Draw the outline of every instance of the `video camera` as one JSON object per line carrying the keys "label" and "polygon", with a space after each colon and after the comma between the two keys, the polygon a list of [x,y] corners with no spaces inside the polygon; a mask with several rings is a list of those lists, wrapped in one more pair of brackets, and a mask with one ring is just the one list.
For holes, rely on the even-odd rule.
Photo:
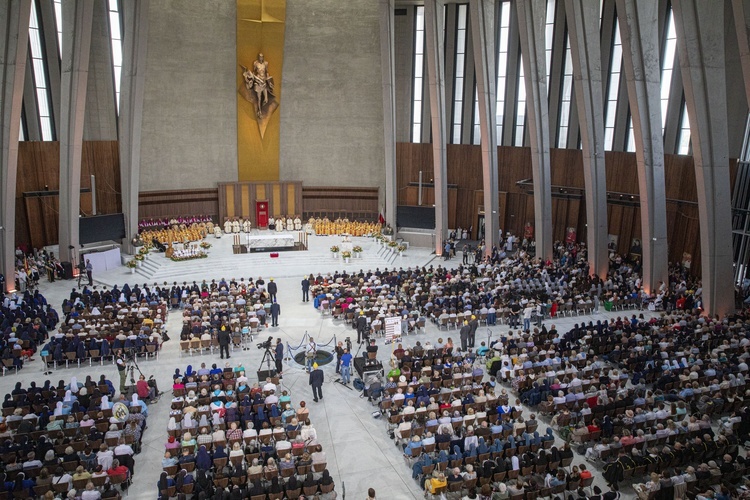
{"label": "video camera", "polygon": [[256,344],[258,349],[262,350],[267,349],[271,349],[273,336],[269,336],[267,340],[263,342]]}

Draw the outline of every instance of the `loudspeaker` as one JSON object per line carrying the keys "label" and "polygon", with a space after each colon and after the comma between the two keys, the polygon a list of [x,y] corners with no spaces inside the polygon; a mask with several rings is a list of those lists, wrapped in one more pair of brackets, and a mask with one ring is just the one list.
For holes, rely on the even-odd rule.
{"label": "loudspeaker", "polygon": [[261,370],[257,371],[257,374],[259,382],[263,381],[264,382],[267,378],[271,378],[276,377],[277,373],[275,369],[272,369],[268,370]]}
{"label": "loudspeaker", "polygon": [[60,263],[63,269],[63,278],[66,279],[71,280],[74,278],[73,271],[73,267],[71,263],[72,262],[65,261]]}

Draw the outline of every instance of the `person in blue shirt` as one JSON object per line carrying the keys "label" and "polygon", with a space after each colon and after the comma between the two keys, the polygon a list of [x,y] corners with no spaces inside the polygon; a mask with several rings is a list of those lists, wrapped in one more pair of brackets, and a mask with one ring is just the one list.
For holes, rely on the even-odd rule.
{"label": "person in blue shirt", "polygon": [[341,357],[341,365],[340,369],[342,381],[345,385],[350,383],[351,366],[352,356],[348,349],[344,348],[344,353]]}

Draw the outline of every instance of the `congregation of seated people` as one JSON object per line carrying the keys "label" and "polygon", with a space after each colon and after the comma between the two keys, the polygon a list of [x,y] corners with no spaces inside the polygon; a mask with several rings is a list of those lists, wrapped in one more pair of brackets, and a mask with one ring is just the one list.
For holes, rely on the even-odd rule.
{"label": "congregation of seated people", "polygon": [[183,307],[183,324],[180,336],[181,342],[181,350],[193,353],[218,347],[218,332],[222,329],[230,333],[233,348],[239,347],[245,340],[252,339],[252,334],[258,332],[267,325],[267,319],[270,315],[271,297],[266,288],[266,281],[261,277],[238,280],[234,279],[204,282],[199,285],[194,282],[190,287],[186,283],[181,287],[177,287],[172,299],[172,306]]}
{"label": "congregation of seated people", "polygon": [[287,391],[279,386],[279,380],[268,378],[265,382],[249,384],[243,366],[207,367],[204,362],[196,371],[190,364],[182,374],[178,368],[173,377],[173,397],[162,464],[164,469],[157,486],[162,499],[190,494],[212,498],[240,498],[263,499],[297,498],[301,495],[311,498],[318,493],[323,499],[335,495],[333,481],[326,467],[327,461],[304,401],[300,401],[295,408]]}
{"label": "congregation of seated people", "polygon": [[[686,467],[709,468],[715,460],[725,462],[723,474],[712,478],[725,487],[734,487],[746,472],[744,458],[739,455],[739,442],[750,436],[750,417],[745,406],[750,395],[747,377],[750,340],[745,326],[746,318],[742,312],[723,319],[705,317],[690,311],[675,309],[647,319],[642,315],[578,324],[563,334],[544,326],[529,334],[518,331],[505,333],[493,346],[486,365],[499,379],[509,381],[525,403],[552,417],[552,424],[563,438],[582,444],[587,458],[604,465],[604,476],[615,488],[622,480],[639,479],[661,470],[667,470],[674,481],[680,481]],[[686,482],[687,488],[705,491],[712,476]],[[712,425],[718,417],[721,427],[715,432]],[[649,487],[654,492],[654,481]]]}
{"label": "congregation of seated people", "polygon": [[100,290],[95,286],[91,288],[85,287],[80,291],[74,288],[62,306],[64,317],[59,328],[50,337],[43,350],[47,353],[45,363],[55,366],[78,364],[85,360],[101,362],[105,359],[111,359],[124,351],[139,356],[156,357],[163,341],[168,339],[164,326],[167,319],[168,309],[164,291],[156,286],[152,288],[145,285],[141,288],[136,284],[132,289],[127,283],[120,289],[117,285],[111,289],[104,288]]}
{"label": "congregation of seated people", "polygon": [[[0,483],[0,494],[6,498],[37,498],[50,499],[73,496],[87,500],[103,498],[119,498],[135,475],[135,455],[139,453],[148,415],[147,404],[135,395],[128,400],[123,394],[115,402],[109,401],[115,390],[103,374],[98,382],[89,377],[82,383],[74,377],[67,383],[62,380],[55,386],[48,380],[39,386],[33,381],[25,389],[20,382],[4,398],[0,428],[0,457],[2,464]],[[122,403],[130,410],[125,415],[112,413],[115,403]]]}
{"label": "congregation of seated people", "polygon": [[27,291],[21,294],[15,293],[5,295],[0,306],[0,328],[3,332],[0,336],[0,356],[4,372],[10,370],[17,371],[23,368],[24,362],[30,360],[32,355],[37,352],[38,348],[49,336],[48,332],[56,327],[58,320],[58,314],[47,302],[44,296],[37,291],[31,292]]}

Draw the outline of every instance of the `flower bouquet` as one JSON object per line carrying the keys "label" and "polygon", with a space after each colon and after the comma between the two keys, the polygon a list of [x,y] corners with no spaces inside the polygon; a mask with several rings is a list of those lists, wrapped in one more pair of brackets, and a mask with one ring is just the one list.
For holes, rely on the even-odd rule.
{"label": "flower bouquet", "polygon": [[402,245],[398,245],[398,250],[400,253],[405,251],[407,249],[406,245],[400,244]]}
{"label": "flower bouquet", "polygon": [[398,243],[395,241],[390,241],[388,244],[388,245],[392,250],[396,250],[397,246],[398,248]]}
{"label": "flower bouquet", "polygon": [[335,245],[334,245],[330,247],[330,250],[334,259],[337,258],[338,253],[339,251],[339,247]]}
{"label": "flower bouquet", "polygon": [[212,245],[208,242],[206,241],[202,241],[200,244],[200,248],[204,249],[208,249],[211,248]]}
{"label": "flower bouquet", "polygon": [[343,251],[342,254],[341,254],[344,259],[348,259],[349,258],[352,256],[352,253],[348,251]]}
{"label": "flower bouquet", "polygon": [[354,256],[358,258],[361,257],[361,252],[362,254],[363,250],[361,246],[354,246],[352,249]]}

